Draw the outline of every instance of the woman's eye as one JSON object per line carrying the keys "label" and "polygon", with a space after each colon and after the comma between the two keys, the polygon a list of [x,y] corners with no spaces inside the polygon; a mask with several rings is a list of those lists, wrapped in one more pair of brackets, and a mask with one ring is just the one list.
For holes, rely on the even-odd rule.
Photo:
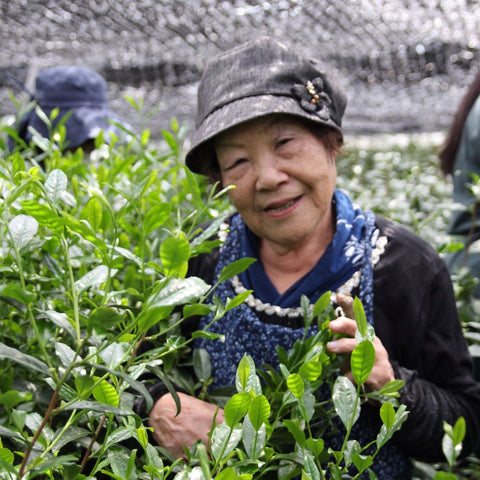
{"label": "woman's eye", "polygon": [[224,170],[230,170],[242,164],[247,161],[246,158],[241,157],[241,158],[234,159],[230,161],[226,162]]}
{"label": "woman's eye", "polygon": [[247,161],[246,158],[242,158],[244,157],[236,159],[231,163],[231,167],[229,168],[232,168],[240,165]]}
{"label": "woman's eye", "polygon": [[289,137],[285,137],[287,138],[282,138],[278,140],[276,144],[277,148],[285,145],[291,141],[291,138]]}

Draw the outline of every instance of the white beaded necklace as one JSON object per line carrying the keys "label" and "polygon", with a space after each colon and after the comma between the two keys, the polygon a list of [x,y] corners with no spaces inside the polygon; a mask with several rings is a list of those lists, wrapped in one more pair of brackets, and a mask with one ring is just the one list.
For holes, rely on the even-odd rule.
{"label": "white beaded necklace", "polygon": [[[297,318],[302,315],[302,307],[296,307],[284,308],[263,302],[250,294],[245,301],[248,306],[254,309],[258,312],[263,312],[269,315],[276,315],[282,317]],[[336,299],[336,294],[351,294],[354,288],[359,287],[361,275],[361,270],[357,270],[348,281],[336,290],[336,292],[332,293],[331,302],[334,303]],[[378,236],[375,246],[371,254],[373,267],[377,264],[385,250],[388,240],[386,236]],[[232,278],[232,285],[237,295],[243,293],[247,290],[242,283],[237,275]]]}

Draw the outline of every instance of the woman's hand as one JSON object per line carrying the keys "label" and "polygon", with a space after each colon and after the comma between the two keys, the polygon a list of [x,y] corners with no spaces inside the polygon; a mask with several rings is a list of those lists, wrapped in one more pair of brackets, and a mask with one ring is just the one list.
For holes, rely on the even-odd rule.
{"label": "woman's hand", "polygon": [[[347,337],[336,339],[327,343],[327,349],[331,352],[337,354],[350,354],[356,345],[355,335],[357,328],[353,312],[353,298],[342,295],[337,295],[337,303],[344,311],[346,316],[342,316],[330,322],[329,327],[332,332],[336,334],[345,334]],[[395,379],[393,368],[389,360],[388,354],[380,339],[376,335],[373,342],[375,350],[375,362],[370,375],[365,383],[374,391],[378,391],[387,383]],[[350,370],[345,375],[353,381],[353,377]]]}
{"label": "woman's hand", "polygon": [[216,424],[221,424],[224,420],[223,410],[213,404],[205,402],[194,397],[182,393],[178,393],[181,405],[181,411],[177,416],[177,409],[172,394],[168,393],[159,398],[154,405],[149,417],[149,425],[154,428],[153,436],[160,445],[174,454],[177,458],[185,457],[184,446],[190,448],[196,441],[201,440],[204,444],[208,446],[208,434],[211,429],[215,415]]}

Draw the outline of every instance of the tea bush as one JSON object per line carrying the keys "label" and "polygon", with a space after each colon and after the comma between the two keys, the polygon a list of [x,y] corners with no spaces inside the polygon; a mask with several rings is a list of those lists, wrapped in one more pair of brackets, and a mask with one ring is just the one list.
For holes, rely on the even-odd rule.
{"label": "tea bush", "polygon": [[[357,475],[371,466],[378,451],[406,419],[406,411],[395,399],[402,382],[394,382],[377,394],[365,394],[361,389],[375,358],[361,304],[356,303],[356,316],[361,338],[351,360],[357,387],[339,373],[339,360],[323,348],[330,335],[326,325],[334,315],[326,294],[313,306],[303,299],[306,327],[316,323],[319,333],[296,344],[290,352],[279,350],[280,371],[258,370],[248,356],[238,365],[236,387],[219,404],[225,407],[226,422],[212,431],[210,457],[201,443],[188,452],[187,461],[173,459],[151,440],[148,429],[133,409],[136,396],[142,395],[151,406],[152,400],[141,378],[148,373],[161,377],[168,386],[173,379],[190,392],[200,389],[208,396],[209,364],[204,352],[195,350],[192,363],[198,378],[183,375],[181,367],[192,358],[190,340],[182,336],[179,325],[189,316],[214,310],[216,319],[245,299],[245,293],[224,304],[206,302],[216,288],[195,277],[186,278],[189,259],[220,244],[215,235],[230,208],[224,191],[217,192],[183,166],[182,156],[185,128],[173,120],[161,143],[151,142],[148,130],[133,136],[129,144],[104,143],[100,134],[93,153],[61,153],[66,131],[61,125],[55,129],[52,143],[34,135],[33,143],[11,154],[6,147],[7,135],[16,135],[4,121],[0,126],[0,366],[0,469],[2,480],[39,478],[76,480],[100,478],[128,479],[265,478],[339,479]],[[413,143],[384,150],[363,145],[355,138],[347,156],[339,159],[339,187],[348,190],[359,203],[409,226],[441,249],[449,243],[445,235],[450,190],[438,173],[432,148]],[[361,404],[371,398],[383,402],[380,412],[382,423],[372,454],[348,436]],[[341,451],[326,450],[321,435],[333,417],[339,418],[346,432]],[[462,428],[461,422],[446,429],[451,447],[446,453],[449,471],[455,464]],[[225,280],[247,267],[248,259],[227,266],[221,277]],[[329,402],[322,401],[317,393],[323,384],[334,392]],[[141,349],[146,340],[154,344],[154,349]]]}

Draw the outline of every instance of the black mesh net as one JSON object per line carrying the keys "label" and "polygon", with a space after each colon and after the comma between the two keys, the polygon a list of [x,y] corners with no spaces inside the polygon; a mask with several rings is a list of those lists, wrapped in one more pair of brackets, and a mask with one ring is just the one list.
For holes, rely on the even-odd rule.
{"label": "black mesh net", "polygon": [[[8,71],[32,89],[35,76],[40,69],[61,64],[84,65],[96,70],[108,80],[111,107],[138,128],[149,127],[154,136],[169,125],[171,117],[193,124],[197,83],[204,61],[217,52],[259,35],[269,34],[288,39],[306,52],[335,65],[350,97],[343,125],[347,133],[396,132],[419,132],[441,130],[447,127],[462,95],[477,69],[480,61],[480,3],[476,0],[294,0],[269,1],[222,0],[102,0],[0,0],[0,67],[3,72]],[[14,113],[14,106],[7,94],[8,89],[18,97],[21,93],[12,89],[5,76],[0,76],[0,115]],[[144,102],[144,112],[156,111],[141,124],[141,118],[124,99],[124,94]]]}

